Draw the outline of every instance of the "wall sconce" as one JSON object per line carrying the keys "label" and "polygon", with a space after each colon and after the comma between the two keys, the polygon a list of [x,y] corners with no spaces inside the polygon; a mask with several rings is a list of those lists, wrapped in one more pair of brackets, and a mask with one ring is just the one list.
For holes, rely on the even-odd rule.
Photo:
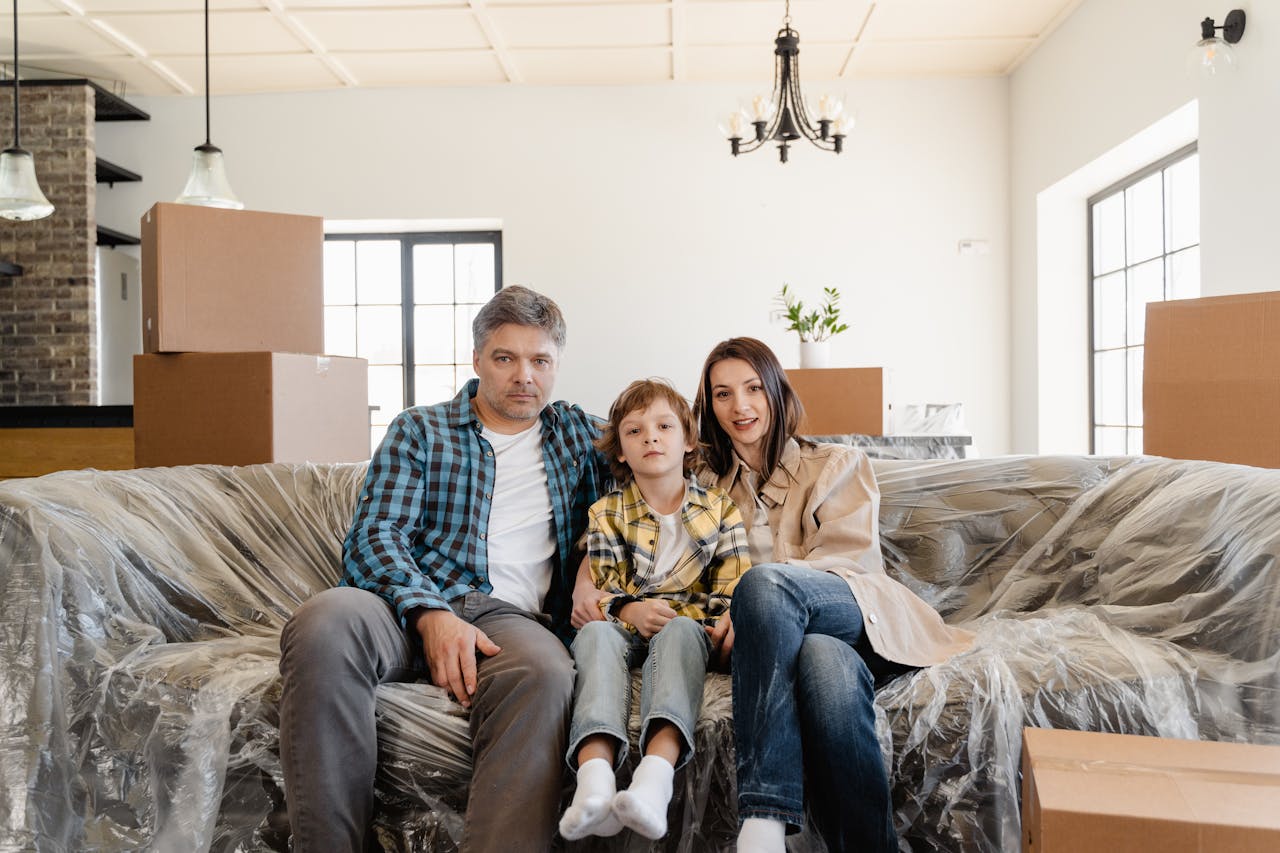
{"label": "wall sconce", "polygon": [[[1222,26],[1215,26],[1215,20],[1207,17],[1201,23],[1201,38],[1193,48],[1188,57],[1188,68],[1194,73],[1203,78],[1212,78],[1227,72],[1236,70],[1237,62],[1232,45],[1240,41],[1245,29],[1246,17],[1244,10],[1236,9],[1229,12]],[[1223,31],[1220,38],[1215,34],[1219,30]]]}

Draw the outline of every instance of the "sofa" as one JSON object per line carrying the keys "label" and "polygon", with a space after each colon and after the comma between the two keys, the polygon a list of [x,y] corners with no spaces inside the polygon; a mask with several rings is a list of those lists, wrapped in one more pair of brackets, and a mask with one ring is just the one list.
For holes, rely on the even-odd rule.
{"label": "sofa", "polygon": [[[878,690],[877,723],[903,849],[998,851],[1019,847],[1019,734],[1026,725],[1280,744],[1280,472],[1222,464],[1149,458],[1009,457],[942,461],[875,460],[882,492],[881,537],[887,569],[952,621],[977,631],[974,649],[942,665],[904,675]],[[278,757],[278,637],[291,612],[310,595],[338,582],[340,546],[362,481],[363,465],[269,465],[238,468],[207,466],[115,472],[76,471],[0,483],[0,850],[287,851],[289,826]],[[430,684],[400,684],[379,688],[378,840],[386,851],[452,851],[460,837],[470,767],[466,712]],[[696,737],[697,757],[677,778],[668,838],[652,844],[631,834],[558,846],[573,850],[731,850],[735,829],[731,694],[727,676],[711,673]],[[822,850],[821,841],[808,829],[788,842],[792,851]]]}

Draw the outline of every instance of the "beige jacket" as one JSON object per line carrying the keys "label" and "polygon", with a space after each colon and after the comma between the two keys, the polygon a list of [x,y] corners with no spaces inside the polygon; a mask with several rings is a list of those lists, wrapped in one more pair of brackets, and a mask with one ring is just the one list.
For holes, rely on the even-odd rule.
{"label": "beige jacket", "polygon": [[[875,651],[890,661],[917,666],[940,663],[972,646],[973,633],[946,625],[935,610],[884,571],[878,536],[879,491],[869,459],[860,449],[834,444],[801,445],[790,440],[777,467],[759,492],[767,510],[775,561],[830,572],[845,578],[864,616],[864,628]],[[748,532],[754,516],[755,499],[748,481],[750,470],[740,459],[723,478],[703,470],[704,480],[727,491],[740,508]]]}

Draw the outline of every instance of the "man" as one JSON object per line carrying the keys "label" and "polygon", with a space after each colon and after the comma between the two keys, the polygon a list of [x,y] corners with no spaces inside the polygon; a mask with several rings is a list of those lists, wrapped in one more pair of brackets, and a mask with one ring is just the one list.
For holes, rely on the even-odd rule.
{"label": "man", "polygon": [[574,674],[564,641],[570,634],[571,594],[581,555],[573,550],[586,524],[586,510],[601,493],[607,468],[594,449],[596,423],[578,407],[549,401],[565,339],[564,319],[553,301],[525,287],[503,288],[477,315],[472,326],[476,376],[451,402],[409,409],[398,416],[373,457],[344,549],[345,575],[340,587],[322,592],[300,607],[282,632],[281,752],[294,844],[298,853],[360,850],[369,845],[377,751],[373,693],[379,683],[429,677],[470,710],[474,766],[462,845],[463,851],[544,851],[555,834]]}

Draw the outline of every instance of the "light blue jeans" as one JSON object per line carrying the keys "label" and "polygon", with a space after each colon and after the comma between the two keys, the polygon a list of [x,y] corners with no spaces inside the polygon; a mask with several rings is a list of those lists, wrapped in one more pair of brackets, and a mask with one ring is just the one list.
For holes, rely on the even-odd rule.
{"label": "light blue jeans", "polygon": [[642,753],[655,722],[674,723],[685,742],[676,770],[692,757],[696,722],[701,708],[710,641],[702,625],[684,616],[673,618],[648,642],[614,622],[593,621],[581,628],[571,647],[576,667],[572,717],[566,761],[575,772],[578,766],[577,753],[586,737],[604,733],[619,741],[614,767],[621,767],[629,751],[627,727],[631,701],[631,668],[643,664],[640,710],[641,723],[640,746]]}
{"label": "light blue jeans", "polygon": [[739,816],[784,820],[792,833],[804,826],[804,804],[808,802],[818,829],[831,853],[858,851],[886,853],[897,849],[889,785],[875,730],[875,683],[911,669],[885,660],[872,649],[864,633],[862,613],[846,581],[831,573],[780,564],[755,565],[736,586],[731,608],[736,637],[732,659]]}

